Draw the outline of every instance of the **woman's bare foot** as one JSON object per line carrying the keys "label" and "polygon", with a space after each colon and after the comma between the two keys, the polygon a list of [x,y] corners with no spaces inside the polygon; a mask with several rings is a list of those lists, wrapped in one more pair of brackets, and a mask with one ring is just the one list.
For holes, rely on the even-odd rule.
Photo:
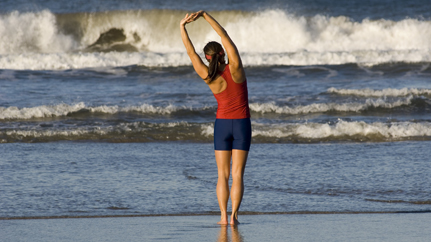
{"label": "woman's bare foot", "polygon": [[238,220],[235,216],[232,215],[231,218],[230,225],[236,225],[240,224]]}
{"label": "woman's bare foot", "polygon": [[227,214],[223,214],[221,216],[221,220],[218,222],[216,223],[220,225],[225,225],[229,224],[228,222],[228,218]]}
{"label": "woman's bare foot", "polygon": [[217,223],[217,224],[222,225],[228,225],[227,218],[226,220],[222,220],[218,222]]}

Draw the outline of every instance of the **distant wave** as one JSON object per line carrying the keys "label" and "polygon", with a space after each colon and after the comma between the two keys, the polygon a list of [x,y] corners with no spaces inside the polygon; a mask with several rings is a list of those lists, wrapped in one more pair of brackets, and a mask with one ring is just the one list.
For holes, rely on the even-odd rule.
{"label": "distant wave", "polygon": [[[0,130],[0,143],[19,142],[46,142],[66,140],[74,141],[129,142],[180,141],[203,142],[212,142],[214,128],[212,123],[196,123],[182,122],[160,123],[135,122],[131,123],[121,123],[116,125],[67,128],[39,128]],[[402,122],[384,123],[380,122],[370,123],[355,121],[351,122],[340,120],[335,123],[297,123],[275,124],[252,123],[253,143],[273,143],[278,142],[282,143],[297,142],[303,143],[316,142],[375,142],[417,140],[431,140],[431,122]]]}
{"label": "distant wave", "polygon": [[[86,113],[93,113],[114,114],[135,112],[145,114],[153,114],[164,115],[179,114],[189,112],[207,112],[213,116],[216,111],[216,107],[204,107],[176,106],[171,104],[166,106],[157,106],[149,104],[144,104],[133,106],[127,106],[123,107],[115,105],[112,106],[104,105],[92,107],[81,102],[74,104],[42,105],[42,106],[18,108],[19,107],[0,107],[0,120],[12,120],[60,117],[70,116],[76,114],[82,115]],[[382,99],[368,99],[361,103],[315,103],[307,105],[290,106],[284,105],[278,105],[273,102],[265,103],[249,103],[250,110],[255,113],[262,114],[271,113],[293,115],[314,113],[337,112],[359,112],[368,110],[371,108],[391,109],[405,105],[412,105],[414,98],[410,96],[399,100],[389,101]]]}
{"label": "distant wave", "polygon": [[[190,59],[183,50],[175,52],[152,52],[148,51],[134,52],[119,52],[115,51],[109,52],[74,52],[40,53],[0,54],[0,69],[23,70],[60,70],[94,68],[105,68],[131,66],[133,65],[151,67],[172,67],[187,66],[191,65]],[[256,53],[242,52],[241,57],[245,66],[249,67],[256,66],[278,66],[282,65],[291,66],[328,65],[340,65],[354,63],[366,64],[370,66],[385,63],[431,63],[431,48],[430,51],[424,50],[388,51],[364,50],[359,53],[353,52],[311,52],[303,50],[292,53]],[[200,53],[202,58],[204,54]]]}
{"label": "distant wave", "polygon": [[0,69],[33,70],[60,70],[75,69],[94,68],[119,67],[135,65],[154,67],[173,67],[190,65],[190,61],[186,53],[182,52],[176,53],[170,53],[166,54],[150,52],[117,52],[99,53],[101,52],[91,53],[74,52],[72,53],[68,52],[66,53],[30,53],[16,54],[0,55]]}
{"label": "distant wave", "polygon": [[67,116],[69,115],[86,113],[97,113],[112,114],[132,112],[166,115],[183,110],[192,111],[197,110],[195,111],[208,110],[206,107],[198,109],[191,107],[168,105],[163,107],[146,104],[122,107],[114,105],[115,106],[109,106],[105,105],[93,107],[87,106],[84,102],[70,105],[64,103],[56,105],[45,105],[28,108],[7,107],[9,108],[0,107],[0,120],[22,119],[46,118]]}
{"label": "distant wave", "polygon": [[391,96],[400,97],[412,95],[431,95],[431,89],[406,88],[398,89],[388,88],[380,90],[375,90],[367,88],[368,89],[340,89],[334,88],[332,87],[327,90],[328,93],[331,93],[343,95],[350,95],[368,97],[382,97]]}
{"label": "distant wave", "polygon": [[376,142],[383,141],[406,140],[418,140],[422,139],[429,140],[431,135],[431,123],[414,123],[410,122],[390,123],[385,123],[377,122],[373,123],[357,122],[349,122],[341,120],[334,124],[305,123],[307,124],[276,124],[271,126],[254,124],[253,137],[259,138],[263,141],[269,141],[272,139],[277,142],[289,141],[302,142],[335,141],[353,141],[357,142],[366,141]]}
{"label": "distant wave", "polygon": [[77,112],[85,108],[85,104],[83,102],[73,105],[64,104],[54,105],[49,106],[47,105],[40,106],[28,108],[8,107],[9,108],[0,107],[0,120],[17,119],[26,119],[39,118],[54,117],[65,116],[70,113]]}
{"label": "distant wave", "polygon": [[407,97],[407,98],[391,102],[383,99],[368,99],[363,103],[314,103],[309,105],[287,106],[283,106],[277,105],[273,102],[267,103],[250,103],[250,109],[255,112],[264,114],[265,113],[273,113],[294,115],[301,114],[315,113],[336,112],[359,112],[368,110],[371,108],[379,108],[390,109],[398,107],[405,105],[411,105],[412,103],[413,97]]}
{"label": "distant wave", "polygon": [[[255,12],[233,11],[221,11],[212,13],[230,33],[241,51],[245,52],[266,53],[294,53],[302,51],[328,53],[349,53],[375,50],[386,51],[429,50],[431,46],[431,21],[412,19],[404,19],[397,22],[383,19],[379,20],[364,20],[360,22],[355,22],[345,16],[335,17],[329,17],[318,15],[311,17],[296,16],[282,10],[275,9]],[[179,22],[185,12],[178,10],[138,10],[82,13],[54,14],[47,10],[21,13],[16,11],[8,14],[0,15],[0,24],[3,26],[0,53],[4,54],[19,53],[39,53],[65,52],[96,47],[97,51],[106,50],[115,45],[129,45],[139,51],[146,51],[162,53],[184,51],[178,27]],[[217,39],[217,34],[208,27],[206,21],[198,21],[188,26],[191,37],[194,41],[196,46],[201,49],[208,39]]]}
{"label": "distant wave", "polygon": [[0,130],[0,143],[15,142],[46,142],[66,140],[74,141],[129,142],[143,142],[166,141],[186,141],[188,140],[197,142],[208,141],[207,137],[201,135],[201,124],[197,124],[184,122],[160,123],[132,122],[134,123],[121,123],[116,125],[102,126],[89,126],[64,129],[48,128],[50,129],[22,129]]}
{"label": "distant wave", "polygon": [[[185,52],[178,29],[178,23],[185,11],[175,10],[138,10],[85,13],[54,14],[47,10],[37,12],[13,12],[0,15],[0,69],[31,69],[35,70],[122,66],[134,65],[157,66],[168,66],[191,65]],[[345,16],[331,17],[318,15],[310,17],[298,16],[282,10],[274,9],[254,12],[236,11],[225,11],[213,12],[214,16],[223,24],[234,40],[241,52],[244,64],[249,66],[272,65],[334,65],[350,63],[370,64],[400,62],[431,62],[431,21],[415,19],[406,19],[398,21],[384,20],[364,20],[357,23]],[[205,43],[218,38],[203,20],[188,25],[190,35],[197,50],[201,50]]]}

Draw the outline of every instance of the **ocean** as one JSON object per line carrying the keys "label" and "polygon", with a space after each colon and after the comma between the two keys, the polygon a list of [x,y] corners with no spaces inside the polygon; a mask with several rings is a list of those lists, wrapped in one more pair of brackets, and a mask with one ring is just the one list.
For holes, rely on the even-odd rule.
{"label": "ocean", "polygon": [[[253,139],[245,174],[245,193],[239,214],[310,213],[431,212],[431,170],[430,166],[431,124],[431,5],[426,1],[350,0],[341,2],[328,0],[215,1],[209,2],[190,0],[180,1],[79,1],[5,0],[0,5],[0,218],[20,218],[39,217],[218,214],[218,206],[215,193],[217,174],[212,142],[217,103],[210,90],[194,71],[180,38],[179,23],[186,13],[203,9],[209,12],[224,26],[239,49],[247,76],[252,124]],[[208,41],[220,39],[205,21],[200,20],[186,26],[198,53],[203,58],[202,48]]]}

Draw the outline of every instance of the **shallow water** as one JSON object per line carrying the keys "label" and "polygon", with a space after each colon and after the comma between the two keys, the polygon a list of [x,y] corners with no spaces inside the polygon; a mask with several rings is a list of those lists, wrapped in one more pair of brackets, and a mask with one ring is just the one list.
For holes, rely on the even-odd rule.
{"label": "shallow water", "polygon": [[342,214],[322,214],[320,215],[266,215],[242,216],[244,223],[236,227],[216,225],[214,221],[218,216],[173,216],[123,218],[62,219],[46,220],[0,220],[0,225],[6,229],[1,231],[5,240],[60,241],[117,241],[123,239],[130,241],[164,240],[187,241],[215,241],[222,242],[231,241],[235,242],[250,241],[284,241],[288,239],[296,241],[357,241],[407,241],[411,240],[418,241],[428,241],[430,234],[428,227],[428,222],[431,214]]}
{"label": "shallow water", "polygon": [[[217,178],[216,166],[211,144],[174,142],[166,143],[130,143],[126,144],[58,142],[33,144],[4,144],[0,146],[2,155],[1,169],[3,174],[0,179],[2,186],[0,194],[1,217],[57,216],[62,215],[74,216],[176,214],[211,214],[218,211],[215,189]],[[417,152],[428,148],[430,142],[396,142],[392,143],[276,144],[253,144],[245,175],[245,194],[241,209],[242,213],[329,212],[385,212],[408,211],[413,212],[430,211],[431,205],[429,198],[431,183],[431,175],[426,152]]]}

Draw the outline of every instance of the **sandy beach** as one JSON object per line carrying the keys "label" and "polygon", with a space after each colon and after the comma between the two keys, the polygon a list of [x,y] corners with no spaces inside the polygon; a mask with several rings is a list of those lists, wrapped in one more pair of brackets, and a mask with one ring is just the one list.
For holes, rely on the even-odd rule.
{"label": "sandy beach", "polygon": [[43,219],[24,219],[2,220],[0,222],[2,241],[139,241],[274,241],[429,241],[431,234],[428,223],[431,218],[431,213],[398,213],[394,214],[299,214],[269,215],[244,215],[240,217],[242,223],[238,226],[220,226],[216,224],[218,216],[168,216],[146,217],[115,217],[93,218]]}

